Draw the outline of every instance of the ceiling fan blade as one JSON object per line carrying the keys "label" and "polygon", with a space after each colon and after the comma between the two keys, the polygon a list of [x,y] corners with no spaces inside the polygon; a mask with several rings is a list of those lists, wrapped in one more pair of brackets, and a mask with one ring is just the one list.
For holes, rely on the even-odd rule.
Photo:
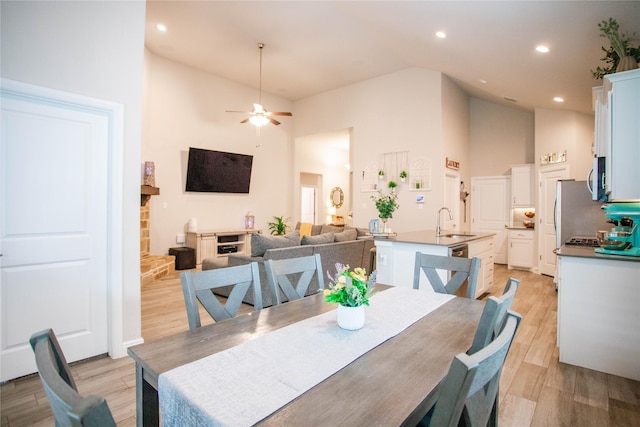
{"label": "ceiling fan blade", "polygon": [[243,120],[239,123],[245,123],[249,121],[249,118],[247,118]]}
{"label": "ceiling fan blade", "polygon": [[226,112],[238,113],[251,114],[252,112],[243,111],[231,110],[226,110]]}
{"label": "ceiling fan blade", "polygon": [[277,125],[279,125],[282,124],[278,121],[270,117],[267,117],[267,118],[272,124]]}
{"label": "ceiling fan blade", "polygon": [[292,113],[290,112],[268,112],[269,115],[280,116],[292,116]]}

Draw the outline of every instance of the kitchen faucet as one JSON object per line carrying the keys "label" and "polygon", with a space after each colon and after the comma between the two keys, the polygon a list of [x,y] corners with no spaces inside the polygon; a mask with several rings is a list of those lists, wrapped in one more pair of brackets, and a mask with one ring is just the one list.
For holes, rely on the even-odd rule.
{"label": "kitchen faucet", "polygon": [[440,223],[441,211],[446,210],[449,214],[449,216],[450,220],[454,220],[450,209],[446,207],[443,207],[438,210],[437,217],[436,237],[440,237],[441,228]]}

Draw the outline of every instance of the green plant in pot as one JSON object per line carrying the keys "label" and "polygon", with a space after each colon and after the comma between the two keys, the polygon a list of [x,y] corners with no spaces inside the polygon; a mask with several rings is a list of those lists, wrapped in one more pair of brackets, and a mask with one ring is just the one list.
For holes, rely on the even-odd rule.
{"label": "green plant in pot", "polygon": [[268,229],[270,230],[270,234],[275,235],[284,235],[290,227],[286,224],[291,218],[284,218],[284,216],[274,216],[274,222],[268,222]]}
{"label": "green plant in pot", "polygon": [[638,62],[640,62],[640,48],[629,45],[633,39],[629,37],[624,33],[620,33],[619,29],[619,25],[615,19],[609,17],[609,21],[603,21],[598,24],[601,33],[600,36],[608,39],[611,45],[607,50],[604,46],[602,49],[606,55],[601,59],[605,64],[604,68],[598,66],[595,70],[591,70],[593,77],[600,80],[605,75],[621,71],[624,71],[638,68]]}
{"label": "green plant in pot", "polygon": [[371,198],[375,203],[376,209],[378,210],[379,216],[383,223],[386,223],[387,220],[392,217],[394,211],[399,208],[398,197],[394,190],[393,186],[389,194],[385,194],[382,190],[378,190],[378,196],[372,195]]}

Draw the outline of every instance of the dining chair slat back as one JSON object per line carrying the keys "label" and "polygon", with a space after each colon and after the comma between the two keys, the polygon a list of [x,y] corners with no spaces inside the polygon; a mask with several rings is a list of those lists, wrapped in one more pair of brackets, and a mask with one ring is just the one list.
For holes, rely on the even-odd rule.
{"label": "dining chair slat back", "polygon": [[[225,320],[236,316],[247,292],[252,291],[254,299],[254,310],[262,310],[262,297],[258,266],[255,261],[245,265],[226,267],[202,271],[194,271],[182,272],[180,276],[190,329],[195,329],[201,326],[201,320],[198,305],[198,300],[215,321]],[[232,288],[224,304],[216,296],[213,290],[228,286]]]}
{"label": "dining chair slat back", "polygon": [[53,412],[56,426],[73,426],[106,427],[117,426],[104,398],[93,395],[83,397],[79,394],[68,365],[55,334],[51,328],[33,334],[30,338],[30,344],[33,350],[40,378],[50,405]]}
{"label": "dining chair slat back", "polygon": [[278,304],[282,303],[281,292],[289,301],[302,298],[307,295],[310,283],[314,276],[317,278],[319,291],[324,289],[324,279],[322,271],[322,266],[320,254],[316,254],[309,256],[277,260],[265,260],[265,269],[268,280],[273,303]]}
{"label": "dining chair slat back", "polygon": [[433,408],[422,421],[421,425],[457,427],[462,418],[465,426],[487,426],[491,417],[497,409],[494,405],[497,395],[500,376],[508,351],[521,319],[519,314],[509,311],[504,327],[498,336],[488,345],[472,355],[461,353],[455,356],[445,378],[441,384],[438,399]]}
{"label": "dining chair slat back", "polygon": [[[445,294],[454,294],[461,287],[465,280],[468,280],[467,288],[465,296],[474,300],[481,260],[477,257],[471,258],[462,258],[425,254],[416,251],[413,285],[413,289],[419,289],[421,276],[421,272],[423,272],[431,285],[435,292]],[[452,272],[451,278],[445,284],[439,275],[437,270],[446,270]]]}
{"label": "dining chair slat back", "polygon": [[509,278],[504,291],[502,295],[497,297],[491,296],[487,300],[477,327],[473,342],[467,354],[472,354],[483,348],[491,342],[499,333],[506,319],[507,311],[510,309],[516,294],[520,281],[514,278]]}

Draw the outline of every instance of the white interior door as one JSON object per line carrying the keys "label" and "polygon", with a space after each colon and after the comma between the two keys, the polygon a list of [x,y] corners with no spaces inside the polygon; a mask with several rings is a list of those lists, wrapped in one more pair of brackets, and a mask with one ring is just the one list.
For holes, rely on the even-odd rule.
{"label": "white interior door", "polygon": [[441,212],[441,226],[442,230],[459,231],[460,229],[460,194],[459,190],[460,186],[460,179],[459,174],[447,171],[445,175],[444,205],[451,210],[452,220],[446,212]]}
{"label": "white interior door", "polygon": [[109,118],[88,109],[80,110],[63,103],[27,97],[19,98],[3,92],[0,161],[1,217],[0,234],[2,241],[0,300],[0,352],[2,381],[37,371],[28,339],[32,333],[52,327],[69,362],[108,352],[107,280],[110,272],[107,268],[108,250],[107,230],[108,206]]}
{"label": "white interior door", "polygon": [[556,272],[556,256],[554,252],[556,248],[556,232],[554,222],[555,213],[554,211],[557,185],[557,181],[563,179],[569,179],[569,170],[567,165],[553,165],[539,168],[539,195],[538,208],[536,211],[536,215],[538,222],[536,229],[538,234],[538,266],[540,273],[551,276],[555,276]]}
{"label": "white interior door", "polygon": [[471,231],[495,233],[494,245],[495,263],[507,264],[508,247],[507,246],[508,236],[510,189],[510,178],[506,176],[495,176],[491,177],[471,177]]}
{"label": "white interior door", "polygon": [[301,187],[301,222],[305,222],[309,223],[316,224],[316,196],[317,192],[315,187]]}

